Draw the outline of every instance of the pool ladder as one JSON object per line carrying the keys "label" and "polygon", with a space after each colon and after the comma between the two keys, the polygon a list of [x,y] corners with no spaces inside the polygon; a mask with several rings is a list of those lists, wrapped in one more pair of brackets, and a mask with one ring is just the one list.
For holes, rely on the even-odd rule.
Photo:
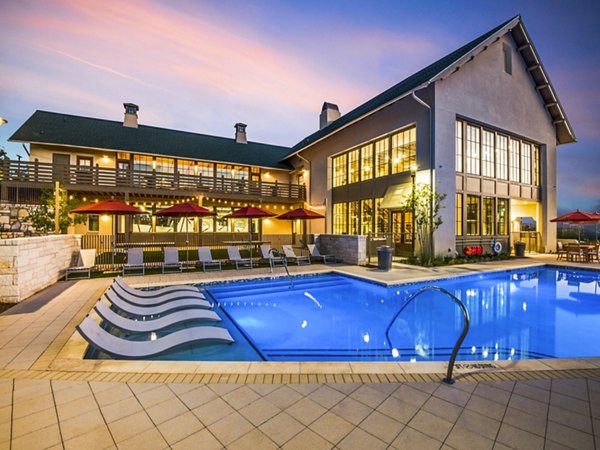
{"label": "pool ladder", "polygon": [[453,384],[454,380],[452,377],[453,370],[457,354],[469,330],[470,324],[469,314],[463,302],[447,290],[437,286],[428,285],[419,289],[410,295],[403,303],[401,307],[388,326],[386,330],[386,337],[391,347],[391,340],[389,336],[389,333],[394,323],[400,314],[406,307],[410,303],[422,293],[430,290],[434,290],[442,293],[453,300],[458,305],[462,312],[464,321],[463,330],[454,347],[448,364],[447,374],[443,381],[448,384]]}
{"label": "pool ladder", "polygon": [[[272,248],[270,249],[269,250],[269,254],[273,256],[273,257],[280,258],[282,263],[282,268],[283,266],[285,270],[290,284],[290,289],[293,285],[293,280],[289,272],[288,266],[287,263],[287,259],[281,255],[281,253],[276,249]],[[269,261],[271,268],[271,272],[273,272],[274,262],[273,258]]]}

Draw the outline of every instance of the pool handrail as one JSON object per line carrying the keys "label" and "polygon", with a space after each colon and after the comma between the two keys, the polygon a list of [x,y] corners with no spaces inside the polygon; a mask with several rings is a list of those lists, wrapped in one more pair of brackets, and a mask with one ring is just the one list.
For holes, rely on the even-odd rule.
{"label": "pool handrail", "polygon": [[464,323],[463,330],[454,347],[449,362],[446,376],[442,381],[448,384],[453,384],[454,380],[452,377],[453,369],[458,352],[470,328],[470,321],[468,312],[463,302],[451,293],[448,291],[438,286],[427,285],[414,292],[405,299],[400,309],[395,315],[388,326],[385,333],[388,343],[392,346],[389,333],[393,325],[400,314],[406,307],[410,303],[422,293],[429,290],[435,290],[444,294],[452,299],[459,307],[463,313]]}

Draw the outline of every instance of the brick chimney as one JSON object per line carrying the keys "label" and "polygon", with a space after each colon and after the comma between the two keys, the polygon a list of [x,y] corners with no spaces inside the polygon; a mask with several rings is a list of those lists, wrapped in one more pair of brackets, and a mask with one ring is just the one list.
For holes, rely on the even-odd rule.
{"label": "brick chimney", "polygon": [[236,143],[247,144],[247,140],[246,129],[247,125],[243,123],[236,123],[234,127],[236,131],[235,132],[235,141]]}
{"label": "brick chimney", "polygon": [[319,122],[319,129],[322,129],[330,124],[336,120],[341,116],[338,106],[332,103],[324,102],[320,115]]}
{"label": "brick chimney", "polygon": [[124,103],[125,112],[124,117],[123,126],[127,127],[136,128],[138,127],[138,118],[137,111],[139,110],[139,106],[135,104],[131,103]]}

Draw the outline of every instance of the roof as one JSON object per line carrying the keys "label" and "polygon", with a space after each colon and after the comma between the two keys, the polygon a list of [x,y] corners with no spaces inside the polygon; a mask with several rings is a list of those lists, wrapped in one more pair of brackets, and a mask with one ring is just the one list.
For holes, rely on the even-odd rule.
{"label": "roof", "polygon": [[165,156],[285,169],[291,169],[290,163],[280,161],[292,150],[287,147],[251,142],[244,144],[236,143],[234,139],[141,125],[136,128],[122,126],[122,122],[99,119],[45,111],[37,111],[10,137],[10,141],[71,146]]}
{"label": "roof", "polygon": [[558,144],[575,142],[575,137],[559,102],[524,26],[521,17],[517,15],[412,75],[349,112],[322,129],[315,132],[296,144],[292,149],[294,154],[352,123],[410,94],[445,76],[457,65],[468,59],[480,48],[508,32],[512,32],[516,43],[523,57],[553,120],[557,129],[557,140]]}

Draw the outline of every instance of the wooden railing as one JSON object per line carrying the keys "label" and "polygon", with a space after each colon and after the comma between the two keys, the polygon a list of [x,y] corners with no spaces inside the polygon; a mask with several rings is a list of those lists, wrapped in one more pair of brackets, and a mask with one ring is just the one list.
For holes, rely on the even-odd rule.
{"label": "wooden railing", "polygon": [[104,168],[99,166],[85,167],[70,165],[57,165],[39,162],[4,160],[0,167],[0,182],[11,186],[36,187],[50,187],[54,181],[59,181],[68,189],[87,188],[116,189],[121,190],[128,188],[135,190],[202,192],[208,194],[220,194],[220,193],[258,197],[294,199],[303,200],[305,196],[305,186],[298,184],[260,181],[219,177],[210,177],[199,175],[186,175],[178,173],[167,173],[154,171],[144,171],[129,169]]}

